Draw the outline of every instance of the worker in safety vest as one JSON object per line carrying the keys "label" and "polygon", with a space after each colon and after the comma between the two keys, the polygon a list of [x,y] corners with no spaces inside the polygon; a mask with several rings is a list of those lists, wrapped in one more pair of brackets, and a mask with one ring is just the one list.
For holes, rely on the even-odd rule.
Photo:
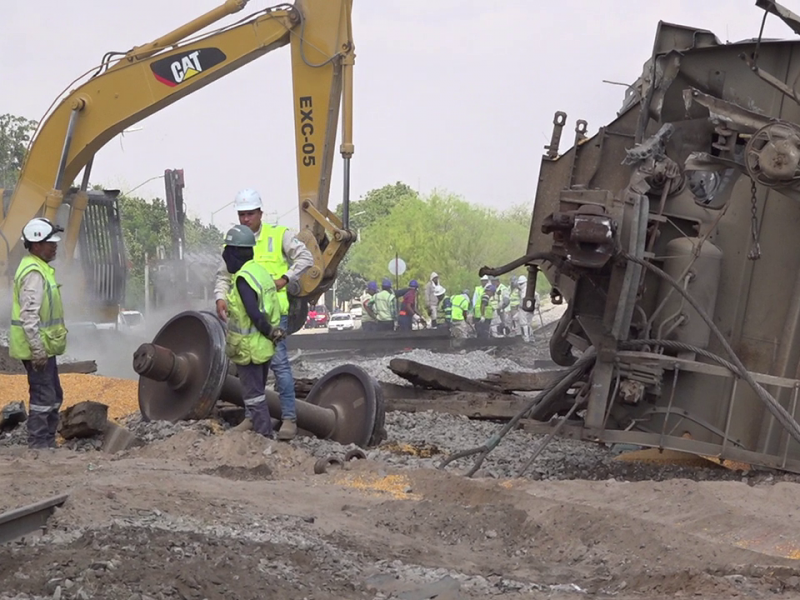
{"label": "worker in safety vest", "polygon": [[451,318],[450,329],[451,337],[458,338],[467,338],[471,336],[472,328],[467,322],[467,318],[470,310],[469,290],[463,290],[461,294],[454,295],[451,299]]}
{"label": "worker in safety vest", "polygon": [[425,306],[430,320],[430,328],[436,328],[437,326],[438,309],[441,299],[437,294],[437,290],[441,288],[438,274],[432,271],[429,281],[425,284],[424,293]]}
{"label": "worker in safety vest", "polygon": [[445,295],[442,300],[440,307],[441,309],[441,313],[443,313],[445,321],[448,327],[452,321],[452,298]]}
{"label": "worker in safety vest", "polygon": [[492,299],[493,306],[495,313],[492,324],[494,331],[499,338],[510,334],[510,328],[511,322],[508,308],[510,301],[510,297],[509,288],[500,281],[499,277],[494,276],[490,278],[490,283],[495,286],[496,291]]}
{"label": "worker in safety vest", "polygon": [[491,284],[485,288],[480,305],[476,306],[475,311],[475,327],[478,338],[489,338],[491,334],[491,323],[494,316],[494,308],[492,301],[496,291],[495,286]]}
{"label": "worker in safety vest", "polygon": [[483,275],[480,279],[480,285],[476,286],[474,289],[471,301],[471,307],[479,307],[484,291],[485,287],[490,284],[489,277],[488,275]]}
{"label": "worker in safety vest", "polygon": [[[445,309],[444,302],[446,295],[446,290],[442,285],[437,284],[434,289],[434,292],[436,299],[437,314],[444,313]],[[451,311],[444,314],[445,320],[448,324],[450,321]]]}
{"label": "worker in safety vest", "polygon": [[228,271],[232,276],[232,284],[227,296],[227,316],[226,355],[237,367],[245,408],[245,421],[249,421],[248,425],[239,429],[252,428],[257,434],[272,437],[272,421],[265,395],[265,391],[270,361],[275,353],[275,345],[285,338],[285,330],[280,328],[281,316],[280,301],[273,278],[264,266],[254,260],[255,236],[249,227],[239,224],[227,231],[222,257]]}
{"label": "worker in safety vest", "polygon": [[522,294],[519,287],[517,276],[512,276],[511,281],[511,286],[509,296],[509,305],[508,309],[511,319],[511,336],[515,337],[520,335],[521,325],[518,316],[519,309],[521,304],[521,300]]}
{"label": "worker in safety vest", "polygon": [[44,218],[34,218],[26,224],[22,231],[22,239],[28,254],[23,257],[16,271],[14,282],[13,303],[9,336],[9,352],[11,357],[22,361],[27,373],[29,388],[28,447],[33,448],[55,448],[55,440],[63,394],[58,372],[56,357],[65,353],[67,334],[59,285],[56,281],[54,268],[49,264],[56,258],[57,244],[62,238],[58,234],[64,230]]}
{"label": "worker in safety vest", "polygon": [[391,281],[387,278],[382,279],[382,290],[375,295],[373,299],[377,321],[376,326],[379,331],[393,331],[396,317],[397,317],[397,306],[395,294],[392,289]]}
{"label": "worker in safety vest", "polygon": [[361,296],[362,314],[361,321],[362,325],[361,326],[364,331],[375,331],[377,318],[374,305],[374,296],[378,293],[377,283],[374,281],[369,281],[367,287],[366,292]]}
{"label": "worker in safety vest", "polygon": [[[516,309],[516,321],[522,333],[524,342],[530,342],[532,338],[532,334],[531,321],[533,314],[523,310],[520,302]],[[523,275],[517,279],[517,288],[520,298],[525,296],[527,285],[527,277]],[[535,306],[535,310],[539,310],[539,301],[538,294],[534,293]]]}
{"label": "worker in safety vest", "polygon": [[[286,227],[270,225],[262,222],[263,206],[260,195],[254,189],[246,189],[237,193],[234,202],[240,224],[249,227],[255,236],[254,260],[265,268],[273,278],[278,295],[281,312],[280,328],[288,333],[289,298],[286,286],[297,281],[304,271],[314,265],[313,256],[306,246]],[[282,421],[278,435],[278,440],[292,440],[297,434],[294,381],[285,340],[276,343],[275,353],[270,363],[281,402],[281,417]],[[231,276],[224,264],[217,271],[215,294],[217,314],[224,322],[227,318],[227,296],[231,286]],[[247,427],[247,421],[242,426]]]}

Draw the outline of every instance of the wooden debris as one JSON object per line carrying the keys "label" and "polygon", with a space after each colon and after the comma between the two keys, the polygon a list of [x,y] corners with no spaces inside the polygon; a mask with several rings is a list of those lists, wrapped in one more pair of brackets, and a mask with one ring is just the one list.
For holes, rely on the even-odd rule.
{"label": "wooden debris", "polygon": [[13,429],[18,425],[26,421],[27,419],[27,414],[24,402],[12,402],[3,407],[4,408],[0,412],[0,431],[8,431]]}
{"label": "wooden debris", "polygon": [[389,367],[392,372],[418,386],[433,389],[447,391],[479,392],[503,392],[496,386],[474,380],[411,360],[396,358],[390,361]]}
{"label": "wooden debris", "polygon": [[86,361],[81,361],[59,364],[58,369],[59,374],[65,374],[69,373],[76,374],[89,374],[97,372],[97,365],[95,360],[88,360]]}
{"label": "wooden debris", "polygon": [[511,372],[505,371],[497,373],[490,373],[482,382],[495,386],[505,391],[538,391],[543,390],[565,374],[568,369],[564,369],[559,368],[545,370],[531,373],[527,372]]}
{"label": "wooden debris", "polygon": [[507,420],[515,416],[524,406],[528,402],[527,398],[507,394],[462,392],[452,392],[428,391],[426,398],[424,393],[417,398],[385,398],[386,411],[421,412],[428,410],[459,416],[464,416],[474,419],[496,419]]}
{"label": "wooden debris", "polygon": [[58,430],[59,434],[66,440],[77,438],[91,437],[105,432],[108,413],[108,406],[99,402],[85,401],[72,406],[61,412]]}
{"label": "wooden debris", "polygon": [[129,449],[135,445],[139,445],[140,443],[132,432],[122,427],[111,421],[106,421],[104,436],[102,447],[102,451],[112,454],[118,452]]}

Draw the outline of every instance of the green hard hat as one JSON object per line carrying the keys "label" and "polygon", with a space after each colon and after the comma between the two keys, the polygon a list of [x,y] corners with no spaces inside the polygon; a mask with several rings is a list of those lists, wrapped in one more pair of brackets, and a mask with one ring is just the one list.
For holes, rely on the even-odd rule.
{"label": "green hard hat", "polygon": [[238,224],[232,227],[226,234],[224,242],[226,246],[241,247],[255,247],[256,243],[255,235],[250,228],[245,225]]}

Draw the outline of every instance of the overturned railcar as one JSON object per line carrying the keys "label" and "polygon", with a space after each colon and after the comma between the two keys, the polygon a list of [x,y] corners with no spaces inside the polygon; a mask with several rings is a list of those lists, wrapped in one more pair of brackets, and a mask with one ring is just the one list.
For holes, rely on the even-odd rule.
{"label": "overturned railcar", "polygon": [[[628,91],[619,115],[589,138],[585,121],[577,121],[573,147],[559,155],[559,140],[567,131],[567,115],[556,113],[552,140],[542,161],[526,258],[532,287],[540,269],[552,284],[554,300],[569,305],[549,343],[552,357],[559,365],[583,367],[583,382],[534,411],[543,421],[578,404],[577,416],[560,429],[561,434],[587,440],[674,449],[722,459],[800,472],[800,428],[797,423],[800,375],[800,40],[778,41],[756,39],[724,45],[711,32],[661,22],[658,27],[652,54],[638,80]],[[797,17],[776,3],[759,0],[756,5],[783,19],[797,34],[800,30]]]}

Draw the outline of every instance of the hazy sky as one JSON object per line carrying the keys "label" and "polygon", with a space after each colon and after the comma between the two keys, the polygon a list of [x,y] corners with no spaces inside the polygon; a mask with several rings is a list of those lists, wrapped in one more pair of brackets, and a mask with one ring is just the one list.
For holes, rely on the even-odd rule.
{"label": "hazy sky", "polygon": [[[468,201],[498,208],[533,202],[541,154],[551,132],[554,111],[563,109],[568,115],[568,131],[561,140],[565,151],[577,118],[587,119],[591,133],[616,115],[625,89],[601,81],[634,82],[650,53],[658,20],[710,29],[724,42],[756,37],[763,14],[751,0],[676,0],[654,3],[633,0],[562,0],[558,3],[535,0],[476,1],[472,0],[355,0],[353,17],[356,48],[354,140],[356,152],[352,161],[352,199],[384,184],[403,181],[425,193],[435,188],[457,193]],[[126,191],[172,167],[185,169],[185,194],[190,214],[209,222],[212,212],[229,202],[239,188],[256,187],[284,225],[298,226],[289,50],[287,46],[263,57],[139,123],[144,128],[114,139],[96,155],[92,182]],[[4,2],[4,32],[0,39],[0,81],[3,90],[0,111],[37,119],[70,81],[97,63],[106,50],[122,51],[152,40],[223,2],[219,0],[138,0],[124,4],[99,0]],[[768,18],[765,36],[787,38],[794,34],[774,16]],[[163,196],[163,179],[157,179],[136,190],[143,197]],[[331,203],[341,200],[341,162],[336,161]],[[215,221],[222,228],[234,219],[231,206],[216,214]],[[253,0],[237,19],[270,4]],[[800,13],[800,1],[785,0],[787,6]]]}

